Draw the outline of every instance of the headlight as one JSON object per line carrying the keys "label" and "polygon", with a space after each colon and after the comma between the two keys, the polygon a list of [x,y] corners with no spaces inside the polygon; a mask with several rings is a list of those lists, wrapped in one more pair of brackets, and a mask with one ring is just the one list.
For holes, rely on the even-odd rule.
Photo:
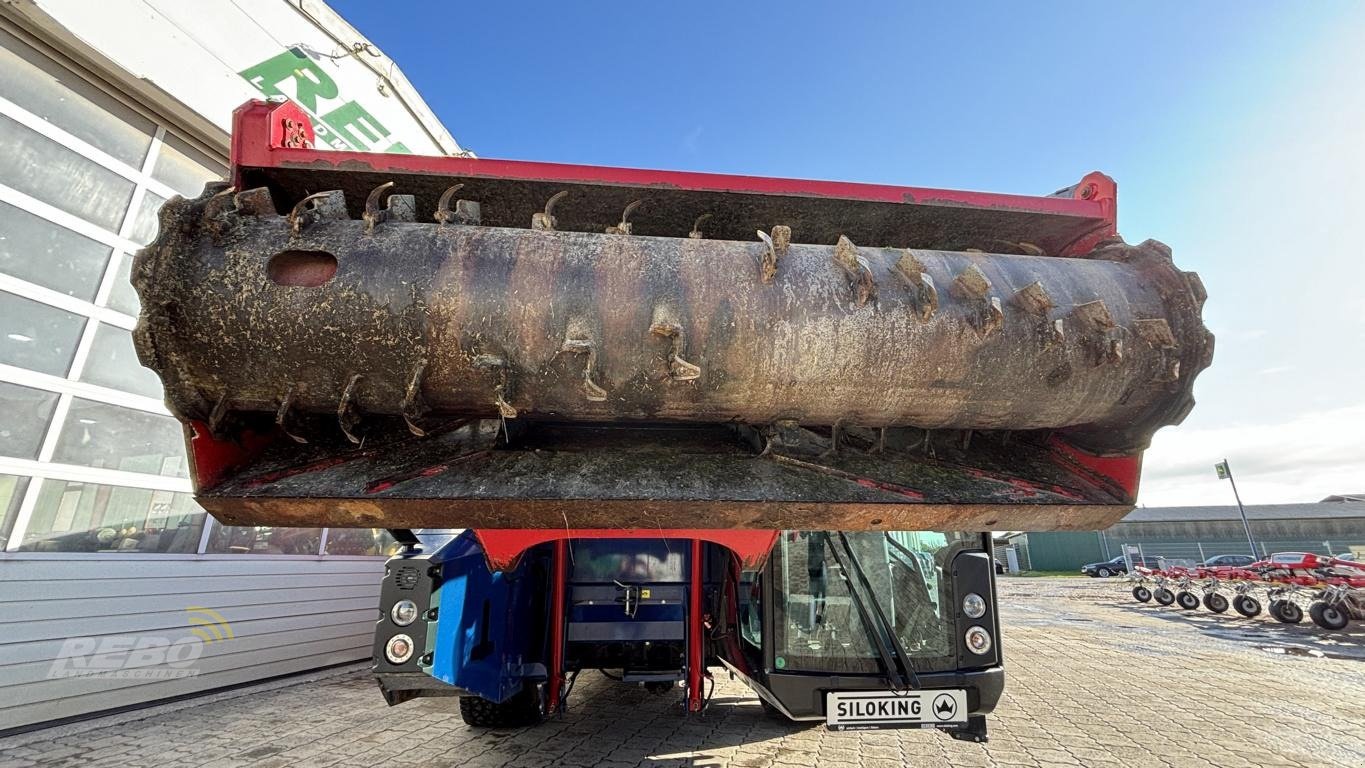
{"label": "headlight", "polygon": [[391,610],[391,618],[394,623],[399,626],[406,626],[412,623],[417,618],[418,612],[418,607],[412,600],[404,599],[396,603]]}
{"label": "headlight", "polygon": [[984,615],[987,609],[986,601],[979,594],[973,593],[969,593],[963,598],[962,609],[964,614],[968,617],[974,619],[979,619]]}
{"label": "headlight", "polygon": [[411,658],[414,652],[413,638],[405,634],[398,634],[389,639],[385,647],[385,655],[392,664],[403,664]]}
{"label": "headlight", "polygon": [[984,628],[977,626],[973,626],[966,631],[965,636],[966,644],[969,650],[978,655],[985,655],[992,649],[992,639],[990,633]]}

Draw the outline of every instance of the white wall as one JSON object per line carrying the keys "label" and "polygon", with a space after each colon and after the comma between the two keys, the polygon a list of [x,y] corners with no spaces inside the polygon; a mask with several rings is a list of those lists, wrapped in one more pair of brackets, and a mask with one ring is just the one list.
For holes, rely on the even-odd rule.
{"label": "white wall", "polygon": [[[205,117],[224,132],[230,128],[231,111],[246,100],[278,93],[294,99],[312,114],[324,137],[330,137],[334,146],[362,151],[388,151],[398,145],[418,154],[457,154],[462,151],[400,72],[397,65],[319,0],[230,0],[219,2],[184,0],[18,0],[13,9],[57,36],[66,36],[136,82],[148,83],[178,101],[186,111]],[[265,67],[265,71],[286,73],[281,79],[242,76],[293,50],[296,67]]]}
{"label": "white wall", "polygon": [[[379,558],[235,556],[135,556],[74,554],[0,558],[0,733],[36,723],[79,716],[369,658],[384,563]],[[53,677],[54,667],[67,638],[92,638],[90,644],[127,635],[138,638],[153,637],[199,645],[203,653],[188,667],[198,674],[169,680],[121,679],[114,677]],[[124,674],[155,675],[174,668],[167,663],[138,666],[149,671]],[[227,623],[214,627],[210,612],[190,608],[215,610]],[[206,643],[191,634],[197,628],[215,641]],[[79,660],[55,667],[57,671],[74,668]],[[127,659],[126,655],[109,659],[109,667]]]}

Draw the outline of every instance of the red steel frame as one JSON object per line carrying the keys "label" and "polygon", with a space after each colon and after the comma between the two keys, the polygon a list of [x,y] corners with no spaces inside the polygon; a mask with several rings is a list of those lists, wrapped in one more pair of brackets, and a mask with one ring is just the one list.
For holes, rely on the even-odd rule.
{"label": "red steel frame", "polygon": [[[1116,216],[1117,188],[1112,178],[1093,171],[1065,192],[1054,196],[1031,196],[872,184],[633,169],[455,157],[330,151],[315,149],[315,133],[308,115],[292,102],[254,100],[234,110],[231,150],[231,180],[240,186],[243,168],[355,169],[403,173],[532,180],[552,180],[634,186],[645,185],[690,190],[809,196],[856,200],[1000,209],[1072,216],[1095,221],[1095,227],[1067,247],[1060,256],[1083,255],[1101,241],[1117,236]],[[196,488],[212,487],[230,466],[248,459],[270,440],[268,436],[253,436],[239,444],[216,441],[198,424],[191,439]],[[1071,471],[1081,467],[1096,479],[1133,500],[1140,470],[1140,456],[1094,457],[1056,439],[1053,455]],[[534,533],[525,533],[521,547],[509,542],[492,561],[504,563],[534,542]]]}
{"label": "red steel frame", "polygon": [[562,694],[564,659],[564,643],[567,564],[567,539],[560,538],[555,541],[552,559],[552,576],[551,603],[549,620],[551,632],[551,641],[548,677],[548,710],[553,713],[562,711]]}
{"label": "red steel frame", "polygon": [[270,168],[359,169],[402,173],[607,184],[661,186],[675,189],[839,198],[866,201],[992,208],[1065,215],[1096,220],[1096,231],[1072,244],[1062,256],[1088,252],[1096,242],[1116,235],[1116,184],[1109,176],[1093,171],[1072,188],[1070,196],[1035,196],[860,183],[653,170],[457,157],[353,152],[315,149],[313,129],[306,113],[290,102],[251,101],[234,111],[231,151],[232,180],[238,184],[241,168]]}
{"label": "red steel frame", "polygon": [[686,679],[688,712],[700,712],[703,705],[701,688],[704,674],[703,621],[702,600],[703,596],[702,583],[703,562],[702,557],[702,539],[691,539],[691,561],[689,565],[689,589],[687,635],[687,672]]}
{"label": "red steel frame", "polygon": [[[838,198],[868,201],[1007,209],[1094,219],[1095,229],[1068,247],[1062,256],[1084,254],[1100,241],[1116,236],[1116,183],[1103,173],[1089,173],[1063,196],[1031,196],[872,184],[601,167],[551,163],[318,150],[310,117],[290,101],[251,101],[234,111],[231,150],[231,182],[240,185],[243,168],[353,168],[404,173],[533,180],[555,180],[616,185],[660,185],[678,189]],[[554,542],[548,698],[551,711],[558,711],[563,688],[567,550],[569,538],[689,538],[692,556],[689,589],[687,663],[687,700],[689,712],[701,711],[704,673],[702,566],[703,541],[718,544],[734,552],[746,568],[761,566],[775,543],[779,532],[732,530],[546,530],[484,529],[477,531],[491,568],[509,568],[529,546]],[[193,425],[191,445],[197,486],[212,486],[230,466],[254,454],[270,438],[249,435],[240,443],[213,440],[203,424]],[[1092,457],[1059,440],[1053,440],[1059,460],[1071,462],[1130,496],[1136,492],[1141,455],[1110,458]]]}
{"label": "red steel frame", "polygon": [[[245,168],[356,169],[417,174],[666,187],[674,189],[826,197],[855,200],[1002,209],[1064,215],[1093,220],[1096,227],[1066,248],[1062,256],[1086,254],[1098,241],[1117,236],[1116,217],[1117,189],[1114,180],[1099,172],[1089,173],[1063,195],[1033,196],[872,184],[633,169],[455,157],[330,151],[315,149],[315,134],[308,115],[290,101],[256,101],[246,103],[234,112],[231,151],[232,181],[239,184]],[[1129,499],[1135,498],[1140,470],[1140,454],[1117,457],[1096,457],[1078,450],[1058,438],[1053,440],[1053,457],[1070,471],[1080,470]],[[196,480],[210,487],[227,466],[246,458],[261,446],[255,443],[220,445],[203,430],[197,429],[193,445]],[[555,534],[533,531],[503,531],[484,540],[493,567],[506,567],[528,546],[553,539]],[[680,538],[699,537],[732,548],[751,566],[767,553],[748,556],[745,543],[721,539],[723,532],[676,532]],[[596,535],[583,531],[561,531],[564,536],[577,537]]]}

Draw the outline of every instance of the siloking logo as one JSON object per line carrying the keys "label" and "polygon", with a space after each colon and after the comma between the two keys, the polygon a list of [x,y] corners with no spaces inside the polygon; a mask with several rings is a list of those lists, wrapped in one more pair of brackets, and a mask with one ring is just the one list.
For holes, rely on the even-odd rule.
{"label": "siloking logo", "polygon": [[215,609],[191,605],[186,610],[188,629],[176,634],[114,635],[99,637],[78,637],[66,639],[47,675],[48,679],[78,677],[96,677],[117,679],[156,680],[176,679],[197,676],[201,670],[195,665],[203,653],[205,646],[233,639],[235,635],[229,622]]}

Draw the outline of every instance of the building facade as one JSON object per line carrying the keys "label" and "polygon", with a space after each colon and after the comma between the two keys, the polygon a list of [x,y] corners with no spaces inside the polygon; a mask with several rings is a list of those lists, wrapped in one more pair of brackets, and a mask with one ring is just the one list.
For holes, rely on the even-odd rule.
{"label": "building facade", "polygon": [[336,148],[435,154],[461,151],[388,59],[322,3],[248,0],[211,6],[162,0],[19,0],[0,7],[0,563],[0,733],[368,657],[383,558],[393,543],[383,531],[225,527],[209,518],[193,501],[181,427],[163,405],[159,379],[138,363],[130,336],[139,307],[128,277],[133,253],[156,236],[158,208],[173,195],[197,196],[206,182],[225,177],[231,109],[251,98],[293,98],[315,118],[321,142]]}
{"label": "building facade", "polygon": [[[1173,563],[1192,564],[1222,554],[1247,554],[1252,545],[1258,558],[1277,552],[1304,551],[1325,554],[1365,553],[1365,503],[1345,497],[1329,497],[1320,503],[1248,505],[1245,509],[1249,525],[1244,527],[1237,506],[1156,507],[1135,509],[1108,530],[1096,532],[1054,532],[1013,534],[1009,542],[1025,551],[1030,570],[1074,570],[1085,564],[1120,556],[1124,544],[1138,547],[1144,556],[1165,558]],[[1248,544],[1247,526],[1252,537]]]}

